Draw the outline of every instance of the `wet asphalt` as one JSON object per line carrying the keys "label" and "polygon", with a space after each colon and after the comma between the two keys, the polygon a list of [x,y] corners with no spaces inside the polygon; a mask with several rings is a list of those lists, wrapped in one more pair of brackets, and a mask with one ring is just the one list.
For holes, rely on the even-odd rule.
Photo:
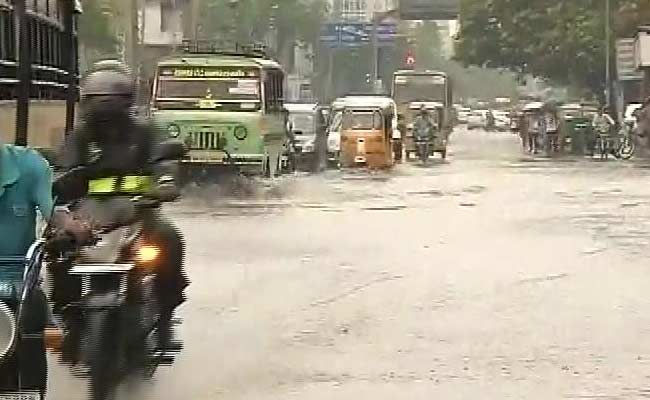
{"label": "wet asphalt", "polygon": [[[160,368],[153,381],[119,394],[124,399],[387,399],[650,399],[650,163],[642,161],[604,161],[575,158],[544,159],[523,155],[517,137],[508,133],[466,132],[460,128],[453,134],[448,161],[432,160],[429,165],[401,164],[389,172],[332,171],[316,176],[301,173],[272,181],[241,179],[216,187],[191,188],[183,200],[167,209],[187,237],[189,274],[192,284],[180,312],[183,322],[178,332],[186,346],[173,365]],[[85,399],[84,383],[54,362],[50,376],[51,400]]]}

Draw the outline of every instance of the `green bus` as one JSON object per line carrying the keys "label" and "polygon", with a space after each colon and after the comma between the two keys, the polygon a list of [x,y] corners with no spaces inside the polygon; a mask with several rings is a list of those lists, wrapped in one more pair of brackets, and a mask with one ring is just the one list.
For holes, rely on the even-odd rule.
{"label": "green bus", "polygon": [[188,156],[181,162],[183,175],[195,177],[197,172],[208,178],[219,167],[234,167],[240,172],[251,175],[275,176],[281,169],[283,151],[288,141],[283,103],[284,72],[280,64],[259,52],[231,52],[187,51],[186,54],[164,58],[157,62],[149,111],[156,121],[161,124],[169,136],[183,140],[189,148]]}

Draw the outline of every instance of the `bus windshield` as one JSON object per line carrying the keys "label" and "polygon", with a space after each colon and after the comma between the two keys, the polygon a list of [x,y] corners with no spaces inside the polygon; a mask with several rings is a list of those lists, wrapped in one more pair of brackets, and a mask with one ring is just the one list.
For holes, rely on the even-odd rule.
{"label": "bus windshield", "polygon": [[210,100],[219,110],[225,107],[245,110],[258,110],[261,103],[261,86],[259,77],[256,71],[247,71],[216,69],[183,69],[161,68],[156,87],[155,99],[158,107],[163,109],[176,108],[186,109],[191,108],[206,108],[201,106],[201,101]]}
{"label": "bus windshield", "polygon": [[393,91],[395,101],[402,104],[417,101],[437,101],[446,104],[447,94],[446,96],[447,82],[443,76],[435,75],[395,75]]}

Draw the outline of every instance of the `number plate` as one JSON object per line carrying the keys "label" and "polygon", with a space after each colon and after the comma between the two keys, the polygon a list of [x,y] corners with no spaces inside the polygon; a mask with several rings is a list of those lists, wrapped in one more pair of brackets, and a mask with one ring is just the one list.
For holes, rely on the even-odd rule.
{"label": "number plate", "polygon": [[0,400],[41,400],[41,398],[40,393],[36,392],[21,392],[19,393],[0,393]]}
{"label": "number plate", "polygon": [[225,158],[225,153],[218,151],[209,151],[195,150],[191,150],[189,154],[191,160],[196,161],[203,161],[222,162]]}

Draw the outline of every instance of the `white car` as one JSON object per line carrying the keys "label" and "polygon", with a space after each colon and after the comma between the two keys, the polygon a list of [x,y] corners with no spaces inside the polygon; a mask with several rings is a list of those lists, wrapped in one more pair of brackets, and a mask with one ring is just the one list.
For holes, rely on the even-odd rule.
{"label": "white car", "polygon": [[487,126],[487,118],[488,110],[473,110],[469,115],[467,119],[467,127],[469,130],[476,129],[485,129]]}
{"label": "white car", "polygon": [[506,131],[510,129],[510,117],[508,112],[506,111],[505,111],[496,110],[492,112],[494,117],[495,125],[496,129],[500,131]]}
{"label": "white car", "polygon": [[465,107],[459,107],[457,110],[457,118],[459,123],[462,124],[467,124],[468,122],[469,116],[472,112],[471,108]]}

